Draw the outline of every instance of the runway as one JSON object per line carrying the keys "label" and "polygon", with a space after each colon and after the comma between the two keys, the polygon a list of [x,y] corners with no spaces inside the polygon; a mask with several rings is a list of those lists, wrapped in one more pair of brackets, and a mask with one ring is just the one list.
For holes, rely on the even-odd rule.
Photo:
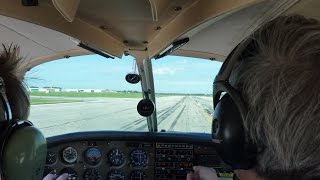
{"label": "runway", "polygon": [[[108,130],[142,131],[148,131],[146,118],[139,115],[136,110],[136,107],[140,99],[136,98],[81,98],[82,102],[33,105],[31,106],[30,119],[35,125],[40,128],[47,137],[73,132],[85,131]],[[164,97],[160,97],[156,99],[158,130],[190,132],[203,132],[210,133],[211,129],[211,123],[212,101],[211,97],[183,96],[168,96]]]}

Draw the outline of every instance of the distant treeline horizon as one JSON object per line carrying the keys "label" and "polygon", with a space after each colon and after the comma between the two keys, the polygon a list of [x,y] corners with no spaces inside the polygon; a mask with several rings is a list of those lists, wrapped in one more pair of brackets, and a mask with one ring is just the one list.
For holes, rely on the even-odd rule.
{"label": "distant treeline horizon", "polygon": [[[185,96],[185,95],[202,96],[210,96],[213,94],[199,93],[193,93],[175,92],[156,92],[156,94],[161,95],[181,95]],[[98,93],[110,93],[110,91],[112,91],[120,93],[142,93],[142,91],[130,90],[121,90],[103,89],[99,89],[103,91]],[[37,88],[60,89],[60,90],[67,89],[95,89],[95,88],[64,88],[53,86],[52,87],[50,86],[39,87],[35,86],[31,86],[28,88]],[[94,93],[92,92],[72,92],[75,93]],[[69,93],[67,92],[61,91],[61,93]],[[53,92],[49,92],[47,93],[51,93]],[[58,93],[60,92],[56,92],[54,93]]]}

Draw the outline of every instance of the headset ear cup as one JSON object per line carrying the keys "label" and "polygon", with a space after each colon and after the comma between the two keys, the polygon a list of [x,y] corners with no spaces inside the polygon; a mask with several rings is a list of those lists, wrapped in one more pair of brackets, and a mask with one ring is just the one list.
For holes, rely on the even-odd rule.
{"label": "headset ear cup", "polygon": [[243,125],[243,121],[240,114],[239,110],[230,95],[226,94],[222,98],[215,108],[213,126],[213,128],[217,128],[213,132],[213,141],[217,146],[217,151],[219,155],[223,160],[226,163],[230,165],[235,169],[247,169],[251,166],[251,162],[248,161],[246,149],[246,142],[244,129]]}
{"label": "headset ear cup", "polygon": [[43,174],[47,151],[46,140],[42,133],[36,128],[32,126],[25,126],[15,129],[14,131],[9,137],[4,148],[3,157],[3,168],[6,180],[13,180],[22,179],[26,180],[41,179]]}

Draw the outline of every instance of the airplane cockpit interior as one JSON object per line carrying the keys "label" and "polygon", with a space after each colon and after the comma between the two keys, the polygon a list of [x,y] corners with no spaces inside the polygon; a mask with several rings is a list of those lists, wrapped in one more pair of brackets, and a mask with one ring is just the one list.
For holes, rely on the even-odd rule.
{"label": "airplane cockpit interior", "polygon": [[233,169],[220,158],[212,141],[212,124],[213,110],[212,83],[228,54],[245,38],[264,23],[281,15],[292,14],[300,14],[320,20],[319,8],[320,4],[319,0],[66,0],[0,0],[0,43],[7,45],[18,45],[22,57],[18,75],[26,84],[31,103],[29,120],[42,132],[46,139],[47,151],[43,177],[52,172],[57,174],[68,173],[70,180],[157,180],[170,179],[175,180],[186,179],[187,173],[192,171],[192,166],[204,166],[214,168],[221,180],[237,179]]}

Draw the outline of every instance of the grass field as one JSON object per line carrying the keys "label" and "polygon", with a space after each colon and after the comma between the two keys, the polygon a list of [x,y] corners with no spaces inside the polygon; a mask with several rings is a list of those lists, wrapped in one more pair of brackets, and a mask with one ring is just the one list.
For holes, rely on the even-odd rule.
{"label": "grass field", "polygon": [[[52,92],[48,93],[42,92],[30,92],[31,99],[31,103],[32,105],[43,104],[47,104],[66,103],[77,102],[81,102],[83,101],[78,98],[102,97],[119,98],[139,98],[143,97],[141,93],[134,93],[116,92],[118,93],[112,92],[95,93],[85,92]],[[68,96],[68,99],[63,98]],[[60,99],[58,98],[61,97]],[[76,99],[71,99],[74,98]]]}
{"label": "grass field", "polygon": [[[51,96],[60,97],[103,97],[122,98],[142,98],[142,93],[140,92],[132,92],[128,93],[124,92],[103,92],[99,93],[83,92],[52,92],[48,93],[42,92],[30,92],[30,95],[33,96],[48,96],[53,97]],[[156,93],[156,97],[171,96],[189,96],[187,95],[196,96],[206,96],[210,97],[212,95],[202,94],[193,94],[173,93]]]}
{"label": "grass field", "polygon": [[61,99],[54,99],[38,98],[31,98],[31,105],[44,104],[49,104],[64,103],[79,102],[81,102],[81,100],[77,100]]}
{"label": "grass field", "polygon": [[43,97],[47,96],[62,97],[103,97],[122,98],[142,98],[142,93],[134,93],[116,92],[103,92],[99,93],[83,92],[52,92],[48,93],[42,92],[30,92],[30,95],[33,96],[39,96]]}

